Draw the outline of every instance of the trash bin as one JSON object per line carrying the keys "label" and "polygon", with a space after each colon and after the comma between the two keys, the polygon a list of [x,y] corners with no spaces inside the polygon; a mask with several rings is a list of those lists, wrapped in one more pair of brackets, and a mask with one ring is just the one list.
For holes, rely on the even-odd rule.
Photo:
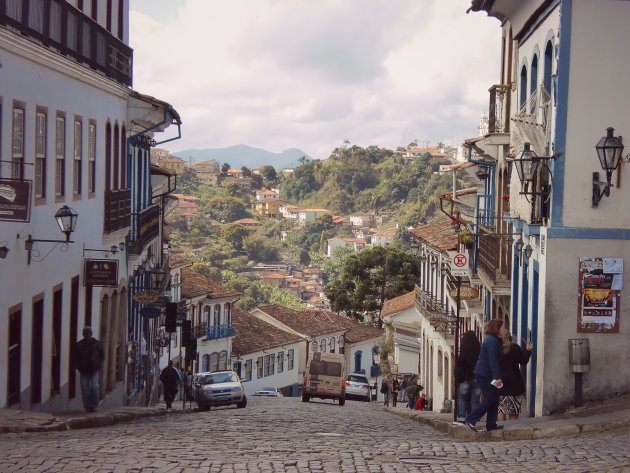
{"label": "trash bin", "polygon": [[569,366],[572,373],[582,373],[590,371],[590,354],[589,339],[568,339],[569,353]]}

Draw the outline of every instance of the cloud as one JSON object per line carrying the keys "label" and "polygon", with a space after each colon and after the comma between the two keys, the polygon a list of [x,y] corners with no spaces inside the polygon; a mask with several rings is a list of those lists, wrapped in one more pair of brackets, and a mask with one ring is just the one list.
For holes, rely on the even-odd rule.
{"label": "cloud", "polygon": [[134,89],[169,102],[179,111],[183,121],[182,140],[169,143],[172,149],[219,147],[243,143],[277,152],[294,146],[315,157],[325,157],[346,138],[361,146],[376,145],[393,148],[415,139],[434,141],[460,140],[475,135],[479,117],[488,107],[488,88],[498,80],[500,30],[498,22],[481,14],[465,15],[471,0],[289,0],[179,0],[171,10],[166,10],[168,0],[132,1],[130,39],[134,52]]}

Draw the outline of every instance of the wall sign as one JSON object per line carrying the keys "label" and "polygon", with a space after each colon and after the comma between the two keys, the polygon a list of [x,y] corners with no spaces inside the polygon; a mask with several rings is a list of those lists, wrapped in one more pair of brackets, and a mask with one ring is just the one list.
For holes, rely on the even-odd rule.
{"label": "wall sign", "polygon": [[31,195],[31,180],[4,179],[0,179],[0,221],[11,221],[30,222]]}
{"label": "wall sign", "polygon": [[619,333],[619,323],[621,292],[623,285],[623,258],[581,257],[579,263],[578,302],[577,332],[614,333]]}
{"label": "wall sign", "polygon": [[84,286],[118,287],[118,260],[98,259],[84,259]]}

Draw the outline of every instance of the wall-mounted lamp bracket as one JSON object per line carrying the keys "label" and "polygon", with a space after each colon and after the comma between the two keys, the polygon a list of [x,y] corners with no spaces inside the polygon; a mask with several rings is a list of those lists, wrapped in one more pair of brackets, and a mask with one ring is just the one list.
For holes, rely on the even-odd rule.
{"label": "wall-mounted lamp bracket", "polygon": [[608,182],[599,180],[599,172],[593,172],[592,177],[592,207],[594,208],[598,207],[599,202],[604,196],[609,197],[611,184]]}

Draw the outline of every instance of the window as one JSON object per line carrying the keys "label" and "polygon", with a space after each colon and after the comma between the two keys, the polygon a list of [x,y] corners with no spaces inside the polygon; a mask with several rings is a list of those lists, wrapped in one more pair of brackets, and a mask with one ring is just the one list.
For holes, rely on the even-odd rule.
{"label": "window", "polygon": [[12,146],[11,161],[11,177],[14,179],[24,179],[24,110],[21,108],[14,108],[13,111]]}
{"label": "window", "polygon": [[340,354],[344,354],[344,337],[342,334],[340,337],[339,335],[338,344],[339,352]]}
{"label": "window", "polygon": [[227,351],[221,351],[219,354],[219,370],[227,370]]}
{"label": "window", "polygon": [[124,28],[123,30],[124,22],[124,17],[123,0],[119,0],[118,3],[118,31],[117,35],[120,40],[123,40],[123,34]]}
{"label": "window", "polygon": [[294,349],[291,349],[287,351],[287,370],[292,370],[294,367]]}
{"label": "window", "polygon": [[271,374],[270,361],[270,355],[265,355],[264,360],[264,371],[263,375],[265,376],[269,376]]}
{"label": "window", "polygon": [[209,305],[205,305],[203,309],[204,315],[203,319],[207,326],[209,327],[211,322],[211,308]]}
{"label": "window", "polygon": [[312,341],[311,344],[311,352],[315,353],[316,352],[318,351],[319,347],[318,342],[316,341]]}
{"label": "window", "polygon": [[112,10],[113,6],[112,4],[112,0],[107,0],[106,9],[106,27],[107,31],[112,32]]}
{"label": "window", "polygon": [[284,352],[280,352],[279,351],[277,361],[278,359],[278,373],[280,373],[284,371]]}
{"label": "window", "polygon": [[209,354],[208,356],[207,354],[202,356],[202,370],[203,372],[207,372],[209,369]]}
{"label": "window", "polygon": [[46,195],[46,118],[46,114],[42,112],[37,112],[36,116],[35,131],[35,181],[34,183],[35,197],[40,198],[44,198]]}
{"label": "window", "polygon": [[217,352],[210,354],[210,358],[209,367],[208,371],[217,371],[219,368],[219,356]]}
{"label": "window", "polygon": [[96,181],[95,173],[96,151],[96,126],[94,123],[90,123],[88,129],[88,193],[95,193]]}
{"label": "window", "polygon": [[225,319],[225,323],[227,324],[231,324],[231,304],[229,303],[225,303],[224,307]]}
{"label": "window", "polygon": [[82,181],[81,177],[82,169],[82,122],[78,120],[74,120],[73,159],[73,194],[81,194],[82,186]]}
{"label": "window", "polygon": [[271,375],[275,374],[275,368],[276,358],[275,354],[271,354],[269,355],[270,363],[269,361],[270,370],[269,374]]}
{"label": "window", "polygon": [[326,352],[326,340],[324,339],[323,338],[320,342],[320,351],[322,352]]}
{"label": "window", "polygon": [[257,374],[257,378],[262,378],[263,376],[263,357],[258,357],[256,363]]}
{"label": "window", "polygon": [[520,73],[520,86],[519,103],[519,107],[522,112],[525,112],[525,108],[526,104],[528,90],[527,89],[527,67],[523,66]]}
{"label": "window", "polygon": [[335,338],[333,337],[331,337],[329,343],[330,353],[335,353]]}
{"label": "window", "polygon": [[243,378],[244,381],[250,381],[252,378],[252,360],[247,360],[245,363]]}
{"label": "window", "polygon": [[55,192],[56,196],[64,196],[65,178],[65,118],[61,116],[56,117],[55,138],[55,152],[56,156],[55,177]]}
{"label": "window", "polygon": [[91,17],[94,21],[98,21],[98,0],[92,0]]}
{"label": "window", "polygon": [[220,304],[216,304],[214,307],[214,311],[213,324],[215,326],[219,326],[220,324]]}

